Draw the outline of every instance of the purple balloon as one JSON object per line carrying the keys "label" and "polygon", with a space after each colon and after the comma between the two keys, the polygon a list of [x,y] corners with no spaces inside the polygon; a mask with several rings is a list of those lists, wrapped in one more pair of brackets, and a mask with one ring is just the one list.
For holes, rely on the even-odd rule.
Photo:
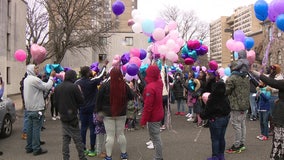
{"label": "purple balloon", "polygon": [[112,5],[112,9],[113,13],[117,16],[121,15],[124,11],[125,10],[125,6],[124,3],[119,0],[115,1]]}
{"label": "purple balloon", "polygon": [[128,64],[127,67],[127,74],[131,76],[135,76],[138,72],[139,71],[139,67],[135,64]]}
{"label": "purple balloon", "polygon": [[155,28],[160,28],[164,29],[166,25],[165,20],[161,18],[157,18],[154,20]]}
{"label": "purple balloon", "polygon": [[192,66],[192,71],[196,72],[194,71],[196,71],[196,66]]}
{"label": "purple balloon", "polygon": [[130,58],[130,53],[126,52],[128,53],[124,53],[121,57],[121,61],[123,65],[129,62]]}
{"label": "purple balloon", "polygon": [[234,33],[234,40],[242,42],[244,42],[245,36],[244,32],[241,30],[236,30]]}
{"label": "purple balloon", "polygon": [[146,50],[142,49],[140,49],[140,57],[138,57],[142,60],[146,58],[147,54]]}

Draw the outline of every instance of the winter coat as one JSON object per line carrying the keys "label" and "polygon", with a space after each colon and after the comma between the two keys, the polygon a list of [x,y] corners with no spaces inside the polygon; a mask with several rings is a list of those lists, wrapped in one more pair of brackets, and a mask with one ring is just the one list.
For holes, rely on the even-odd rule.
{"label": "winter coat", "polygon": [[237,111],[246,111],[248,108],[249,110],[249,101],[250,89],[250,85],[249,78],[245,76],[242,76],[239,72],[233,71],[231,75],[226,81],[226,94],[228,95],[231,107],[232,110]]}
{"label": "winter coat", "polygon": [[160,71],[158,67],[156,65],[152,65],[151,67],[150,65],[146,71],[146,75],[145,79],[147,83],[146,88],[145,88],[143,93],[144,103],[144,107],[141,120],[140,123],[142,126],[145,126],[147,122],[159,122],[163,119],[164,115],[164,111],[163,107],[162,98],[163,84],[160,75]]}

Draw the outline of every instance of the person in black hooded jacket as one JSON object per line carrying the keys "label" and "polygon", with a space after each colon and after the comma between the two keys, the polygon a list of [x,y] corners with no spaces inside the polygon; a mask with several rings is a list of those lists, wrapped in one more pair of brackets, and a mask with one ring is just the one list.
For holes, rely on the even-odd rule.
{"label": "person in black hooded jacket", "polygon": [[69,160],[70,157],[69,152],[69,145],[71,141],[71,137],[72,138],[76,146],[80,160],[86,160],[84,152],[84,145],[81,138],[79,125],[78,112],[80,105],[84,103],[84,98],[80,88],[78,85],[74,84],[75,81],[77,76],[76,72],[74,70],[70,70],[65,73],[65,77],[64,81],[55,88],[54,95],[54,104],[57,108],[58,106],[59,113],[61,117],[63,137],[63,143],[62,147],[63,157],[64,160]]}
{"label": "person in black hooded jacket", "polygon": [[212,157],[211,157],[206,160],[224,160],[225,142],[225,136],[226,130],[230,117],[229,115],[231,110],[229,100],[227,96],[225,94],[226,90],[226,86],[224,82],[219,82],[213,83],[211,92],[206,103],[205,109],[200,115],[202,119],[208,119],[209,123],[209,127],[211,136],[212,148]]}

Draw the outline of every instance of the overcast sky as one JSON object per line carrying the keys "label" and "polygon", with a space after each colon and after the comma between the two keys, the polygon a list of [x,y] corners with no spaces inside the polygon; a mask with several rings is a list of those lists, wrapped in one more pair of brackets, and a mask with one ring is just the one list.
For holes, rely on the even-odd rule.
{"label": "overcast sky", "polygon": [[[159,16],[160,11],[164,9],[166,5],[174,5],[181,9],[182,10],[194,10],[197,16],[202,20],[208,22],[210,22],[217,19],[221,16],[228,16],[230,15],[235,11],[233,10],[241,6],[246,6],[250,4],[254,4],[257,0],[138,0],[138,9],[143,16],[145,16],[144,18],[156,17],[160,17]],[[272,0],[266,0],[269,4]]]}

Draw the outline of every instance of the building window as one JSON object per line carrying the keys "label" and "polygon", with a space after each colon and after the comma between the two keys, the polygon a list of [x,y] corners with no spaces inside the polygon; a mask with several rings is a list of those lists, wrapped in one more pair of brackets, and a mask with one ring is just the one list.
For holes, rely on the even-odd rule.
{"label": "building window", "polygon": [[133,46],[133,37],[125,37],[125,45],[128,46]]}
{"label": "building window", "polygon": [[11,84],[11,76],[10,78],[11,72],[11,68],[9,67],[6,68],[6,72],[7,76],[6,74],[7,84]]}
{"label": "building window", "polygon": [[99,44],[103,46],[107,45],[107,38],[105,37],[99,37]]}
{"label": "building window", "polygon": [[99,62],[100,62],[104,61],[107,57],[107,55],[105,54],[101,54],[97,55],[99,56]]}

